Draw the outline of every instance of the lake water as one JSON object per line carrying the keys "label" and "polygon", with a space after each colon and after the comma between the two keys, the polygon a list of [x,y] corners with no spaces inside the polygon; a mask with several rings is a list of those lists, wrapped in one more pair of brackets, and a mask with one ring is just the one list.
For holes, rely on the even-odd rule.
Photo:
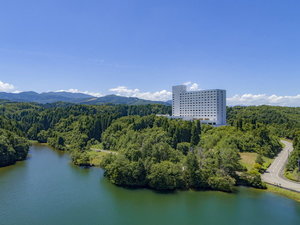
{"label": "lake water", "polygon": [[147,189],[130,190],[114,186],[103,177],[103,170],[98,168],[84,169],[71,165],[69,155],[54,151],[45,146],[32,146],[30,152],[30,159],[9,167],[0,168],[0,225],[113,225],[117,224],[124,225],[158,225],[162,224],[181,225],[262,225],[270,224],[275,225],[300,225],[300,203],[271,193],[245,188],[241,188],[238,194],[230,194],[218,192],[206,192],[184,191],[168,194],[160,194]]}

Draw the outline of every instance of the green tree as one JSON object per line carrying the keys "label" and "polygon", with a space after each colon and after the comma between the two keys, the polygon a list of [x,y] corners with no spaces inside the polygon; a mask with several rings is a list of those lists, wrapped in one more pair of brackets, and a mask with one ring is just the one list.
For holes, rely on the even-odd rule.
{"label": "green tree", "polygon": [[184,181],[182,169],[179,165],[173,163],[168,161],[164,161],[159,163],[155,164],[151,167],[150,172],[147,176],[147,178],[149,182],[149,186],[154,189],[161,190],[173,190],[177,188],[183,188],[184,186]]}
{"label": "green tree", "polygon": [[180,142],[182,143],[178,143],[177,148],[177,150],[181,152],[185,155],[187,155],[189,153],[191,146],[190,148],[190,143],[186,142]]}
{"label": "green tree", "polygon": [[208,183],[213,190],[216,190],[228,192],[232,192],[234,191],[235,179],[227,175],[217,175],[215,176],[209,177],[208,182]]}
{"label": "green tree", "polygon": [[255,162],[261,165],[263,165],[265,161],[264,160],[261,154],[258,154],[256,159]]}
{"label": "green tree", "polygon": [[124,186],[144,186],[145,184],[146,172],[144,168],[143,163],[139,161],[137,162],[131,162],[123,156],[118,155],[114,161],[113,161],[109,164],[105,166],[106,170],[105,172],[105,176],[109,178],[111,182],[117,185]]}
{"label": "green tree", "polygon": [[191,132],[191,145],[193,146],[197,146],[200,141],[201,125],[199,120],[198,120],[194,123],[193,124]]}
{"label": "green tree", "polygon": [[17,135],[12,132],[6,130],[0,129],[0,167],[7,166],[15,163],[16,161],[23,160],[27,157],[28,152],[29,148],[29,144],[27,140]]}

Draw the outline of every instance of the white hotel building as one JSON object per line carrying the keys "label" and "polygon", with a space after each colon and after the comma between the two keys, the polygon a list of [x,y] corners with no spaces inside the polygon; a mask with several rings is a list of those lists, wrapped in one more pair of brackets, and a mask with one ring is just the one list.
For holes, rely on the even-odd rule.
{"label": "white hotel building", "polygon": [[199,119],[202,123],[206,123],[214,125],[226,125],[226,90],[215,89],[211,90],[191,91],[187,91],[187,86],[185,85],[172,86],[172,117],[176,117],[186,119]]}

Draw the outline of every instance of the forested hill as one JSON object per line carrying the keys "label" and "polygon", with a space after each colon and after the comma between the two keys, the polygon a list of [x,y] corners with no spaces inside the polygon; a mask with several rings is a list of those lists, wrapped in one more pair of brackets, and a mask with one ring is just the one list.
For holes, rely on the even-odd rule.
{"label": "forested hill", "polygon": [[97,98],[94,98],[77,101],[78,103],[83,104],[94,105],[113,104],[118,104],[137,105],[158,104],[159,104],[171,106],[172,105],[168,102],[158,101],[154,101],[142,99],[134,97],[128,97],[113,95],[108,95],[106,96],[101,97]]}
{"label": "forested hill", "polygon": [[44,104],[48,103],[63,102],[81,104],[93,105],[114,104],[140,105],[155,104],[172,105],[168,102],[147,100],[134,97],[128,97],[113,95],[109,95],[100,97],[96,97],[89,95],[81,93],[59,92],[53,92],[37,93],[30,91],[32,92],[9,93],[4,92],[0,92],[0,99],[12,101],[17,102],[30,102]]}
{"label": "forested hill", "polygon": [[80,150],[85,148],[88,144],[100,139],[102,132],[110,125],[113,120],[123,116],[134,115],[140,115],[142,116],[161,113],[166,114],[170,113],[170,107],[162,105],[142,105],[138,106],[134,105],[107,105],[97,106],[77,105],[62,103],[47,104],[43,105],[31,103],[18,103],[6,101],[0,101],[0,166],[4,166],[12,164],[19,160],[25,159],[28,151],[28,142],[25,140],[37,140],[40,142],[47,142],[51,145],[62,150],[67,148]]}
{"label": "forested hill", "polygon": [[[299,128],[299,108],[262,106],[254,107],[236,107],[228,108],[228,118],[229,126],[215,128],[207,125],[200,125],[199,121],[191,121],[173,120],[162,117],[155,116],[155,114],[171,114],[171,107],[161,104],[135,105],[113,104],[105,105],[85,105],[65,103],[40,104],[28,103],[18,103],[6,101],[0,101],[0,166],[5,166],[26,158],[28,150],[28,140],[35,140],[42,143],[47,143],[57,149],[71,152],[73,164],[82,165],[100,165],[106,170],[105,175],[109,180],[117,185],[134,187],[148,187],[159,190],[168,190],[192,188],[234,191],[234,186],[242,184],[260,188],[264,187],[259,175],[265,168],[263,157],[272,159],[280,150],[281,146],[279,142],[280,137],[294,138]],[[248,170],[240,163],[240,154],[245,152],[257,155],[257,162],[255,168]],[[298,156],[299,150],[294,154],[290,164],[290,170],[295,169],[295,160]],[[109,154],[105,151],[95,152],[93,148],[112,151],[116,154]]]}
{"label": "forested hill", "polygon": [[263,105],[265,106],[254,106],[242,107],[244,106],[228,107],[227,110],[227,124],[238,127],[243,130],[244,129],[246,130],[252,127],[253,128],[258,127],[262,125],[267,126],[272,132],[281,137],[286,137],[292,139],[296,131],[300,130],[300,107],[289,107],[269,106]]}
{"label": "forested hill", "polygon": [[0,99],[12,101],[17,102],[32,102],[45,104],[43,103],[50,103],[62,101],[67,102],[74,102],[93,98],[93,96],[88,95],[80,93],[59,92],[54,92],[38,93],[31,91],[27,91],[29,92],[12,93],[0,92]]}
{"label": "forested hill", "polygon": [[29,147],[29,143],[22,130],[20,129],[19,122],[15,121],[16,120],[9,119],[3,116],[0,116],[0,167],[7,166],[13,164],[17,161],[26,159],[28,153]]}

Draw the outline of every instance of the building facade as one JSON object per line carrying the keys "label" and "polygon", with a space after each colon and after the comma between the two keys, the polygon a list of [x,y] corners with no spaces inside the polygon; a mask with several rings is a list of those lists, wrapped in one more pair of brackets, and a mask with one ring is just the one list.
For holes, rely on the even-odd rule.
{"label": "building facade", "polygon": [[191,91],[187,91],[187,85],[178,85],[172,87],[172,116],[185,119],[199,119],[203,123],[215,125],[226,125],[226,90],[215,89],[211,90]]}

